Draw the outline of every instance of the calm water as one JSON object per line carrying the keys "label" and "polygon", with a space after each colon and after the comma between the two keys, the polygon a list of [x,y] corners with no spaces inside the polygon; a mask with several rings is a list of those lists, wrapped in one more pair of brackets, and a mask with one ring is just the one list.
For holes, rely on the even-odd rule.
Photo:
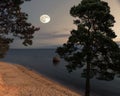
{"label": "calm water", "polygon": [[[57,65],[55,65],[52,63],[52,59],[56,54],[55,55],[55,50],[51,49],[19,49],[13,50],[13,49],[9,51],[4,59],[1,59],[1,61],[4,61],[12,63],[17,64],[23,65],[40,73],[66,86],[67,86],[72,89],[78,92],[83,92],[85,87],[85,79],[81,77],[80,72],[81,74],[81,70],[77,70],[71,73],[68,73],[65,67],[65,65],[68,63],[63,60]],[[115,80],[111,81],[102,81],[94,79],[91,79],[91,89],[93,95],[94,93],[94,96],[120,96],[120,79],[116,78]],[[91,96],[93,96],[92,94]]]}

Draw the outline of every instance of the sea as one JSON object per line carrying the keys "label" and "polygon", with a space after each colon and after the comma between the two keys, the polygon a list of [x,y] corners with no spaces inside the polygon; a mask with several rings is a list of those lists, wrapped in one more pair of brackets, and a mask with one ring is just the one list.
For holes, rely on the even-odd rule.
{"label": "sea", "polygon": [[[81,94],[85,94],[83,93],[85,90],[85,78],[81,77],[81,75],[82,69],[78,69],[74,71],[71,73],[68,72],[65,66],[68,64],[67,62],[62,59],[61,58],[61,62],[57,64],[54,64],[52,61],[54,56],[56,56],[55,49],[10,49],[7,53],[5,57],[6,58],[0,59],[0,61],[10,62],[9,63],[15,64],[19,64],[37,72],[52,80],[65,86]],[[89,96],[120,96],[120,78],[115,78],[114,80],[110,81],[106,81],[98,80],[95,78],[94,78],[90,80],[91,84],[91,95]]]}

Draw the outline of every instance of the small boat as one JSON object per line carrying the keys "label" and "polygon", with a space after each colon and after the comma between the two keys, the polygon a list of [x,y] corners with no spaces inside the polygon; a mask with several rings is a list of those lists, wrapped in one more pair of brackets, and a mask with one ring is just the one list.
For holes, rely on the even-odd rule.
{"label": "small boat", "polygon": [[53,63],[59,63],[60,62],[60,58],[58,56],[54,56],[56,57],[53,57]]}

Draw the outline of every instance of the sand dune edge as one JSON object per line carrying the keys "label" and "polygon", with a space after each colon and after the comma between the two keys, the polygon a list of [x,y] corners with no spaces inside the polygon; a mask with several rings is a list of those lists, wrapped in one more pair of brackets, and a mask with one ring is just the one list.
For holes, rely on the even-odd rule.
{"label": "sand dune edge", "polygon": [[83,96],[79,94],[78,94],[63,86],[39,74],[20,65],[6,63],[4,62],[0,62],[0,96]]}

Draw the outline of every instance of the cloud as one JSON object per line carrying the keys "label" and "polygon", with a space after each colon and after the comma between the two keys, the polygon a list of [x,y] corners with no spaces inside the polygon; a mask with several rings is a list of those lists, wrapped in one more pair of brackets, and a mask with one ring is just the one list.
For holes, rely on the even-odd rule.
{"label": "cloud", "polygon": [[36,36],[38,37],[34,39],[39,39],[37,38],[42,39],[49,39],[62,38],[66,38],[70,35],[68,34],[63,34],[65,33],[59,34],[61,33],[56,34],[48,33],[43,33],[39,34],[39,36]]}
{"label": "cloud", "polygon": [[37,32],[34,36],[36,37],[33,39],[50,39],[63,38],[68,38],[70,35],[70,29],[66,28],[61,29],[59,32],[58,30],[54,31],[48,31],[46,32],[42,31],[41,33],[41,30],[38,34]]}
{"label": "cloud", "polygon": [[54,39],[43,39],[39,38],[41,39],[33,39],[33,44],[30,46],[25,46],[23,45],[21,40],[16,40],[11,44],[10,48],[16,48],[14,49],[25,48],[25,49],[28,48],[28,49],[35,48],[55,48],[62,45],[64,43],[65,43],[67,39],[56,38]]}
{"label": "cloud", "polygon": [[56,48],[54,47],[59,46],[66,42],[68,38],[70,35],[70,30],[72,29],[68,28],[64,28],[60,30],[48,31],[45,32],[41,30],[40,31],[35,33],[34,35],[33,42],[32,46],[29,46],[27,47],[22,44],[22,40],[21,40],[17,38],[15,38],[14,43],[11,44],[11,48],[50,48],[48,47],[52,48]]}
{"label": "cloud", "polygon": [[[15,39],[13,44],[11,44],[11,48],[56,48],[56,47],[61,45],[66,42],[68,37],[69,37],[70,34],[66,34],[70,32],[65,33],[65,32],[60,33],[62,32],[60,31],[57,31],[53,32],[45,33],[47,32],[42,33],[44,32],[35,33],[34,35],[33,42],[32,46],[25,47],[22,43],[22,40],[15,38],[17,39]],[[68,29],[63,29],[66,30]]]}

